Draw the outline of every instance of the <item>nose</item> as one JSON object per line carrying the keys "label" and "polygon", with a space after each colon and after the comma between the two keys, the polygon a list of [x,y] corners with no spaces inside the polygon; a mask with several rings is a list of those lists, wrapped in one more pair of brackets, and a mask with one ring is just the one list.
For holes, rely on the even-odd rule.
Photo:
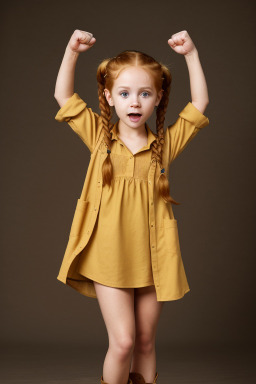
{"label": "nose", "polygon": [[137,96],[134,96],[134,97],[131,103],[131,106],[135,107],[140,106],[140,104]]}

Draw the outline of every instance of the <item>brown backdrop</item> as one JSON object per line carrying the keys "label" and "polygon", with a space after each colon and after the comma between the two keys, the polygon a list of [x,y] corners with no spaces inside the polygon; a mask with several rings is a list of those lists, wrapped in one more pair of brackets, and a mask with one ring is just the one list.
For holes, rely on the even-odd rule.
{"label": "brown backdrop", "polygon": [[[205,113],[211,122],[190,144],[170,168],[172,195],[183,204],[174,207],[174,213],[179,223],[182,256],[191,291],[181,300],[166,303],[159,325],[158,344],[179,343],[251,343],[255,341],[254,325],[255,281],[255,160],[255,52],[254,1],[146,1],[112,2],[66,1],[31,1],[7,1],[2,10],[1,35],[1,119],[1,175],[2,188],[1,211],[1,338],[2,342],[70,342],[86,344],[107,342],[107,335],[97,300],[86,297],[56,280],[65,249],[76,201],[80,195],[90,158],[89,150],[66,123],[58,123],[54,118],[59,108],[54,96],[56,78],[68,40],[76,28],[92,32],[97,40],[96,45],[78,58],[74,90],[99,114],[96,77],[96,66],[106,57],[113,56],[125,49],[139,49],[169,65],[173,76],[173,80],[165,126],[176,120],[178,114],[191,99],[188,72],[184,57],[173,52],[167,43],[172,34],[186,29],[197,47],[207,81],[210,101]],[[155,121],[153,116],[148,124],[155,132]]]}

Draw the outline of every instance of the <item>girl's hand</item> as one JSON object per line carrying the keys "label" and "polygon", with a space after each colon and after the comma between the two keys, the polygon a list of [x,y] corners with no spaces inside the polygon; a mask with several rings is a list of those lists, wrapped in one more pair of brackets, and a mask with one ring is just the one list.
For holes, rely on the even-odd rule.
{"label": "girl's hand", "polygon": [[78,52],[76,53],[84,52],[91,48],[97,40],[94,38],[92,33],[76,29],[70,39],[68,46],[73,52]]}
{"label": "girl's hand", "polygon": [[187,31],[186,30],[173,34],[171,37],[168,41],[168,43],[173,50],[178,53],[181,54],[185,55],[193,53],[196,49],[196,48],[194,44]]}

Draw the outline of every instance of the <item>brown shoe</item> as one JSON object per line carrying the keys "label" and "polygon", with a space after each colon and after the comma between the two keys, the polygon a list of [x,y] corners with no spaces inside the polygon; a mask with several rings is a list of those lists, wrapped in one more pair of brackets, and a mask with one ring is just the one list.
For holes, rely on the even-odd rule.
{"label": "brown shoe", "polygon": [[[101,376],[101,384],[109,384],[107,383],[103,380],[103,376]],[[130,377],[128,379],[128,383],[126,384],[133,384],[133,383]]]}
{"label": "brown shoe", "polygon": [[154,384],[158,381],[156,381],[158,376],[158,374],[156,371],[155,377],[153,381],[153,383],[146,383],[146,382],[142,374],[134,372],[130,372],[129,377],[130,378],[131,378],[133,384]]}

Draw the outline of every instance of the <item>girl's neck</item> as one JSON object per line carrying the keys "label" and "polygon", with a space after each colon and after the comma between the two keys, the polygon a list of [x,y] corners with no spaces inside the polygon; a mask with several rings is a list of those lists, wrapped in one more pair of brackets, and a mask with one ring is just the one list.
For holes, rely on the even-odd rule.
{"label": "girl's neck", "polygon": [[132,140],[134,139],[135,140],[139,138],[147,137],[147,131],[145,123],[137,127],[135,127],[133,128],[128,126],[119,119],[117,126],[117,134],[121,137]]}

